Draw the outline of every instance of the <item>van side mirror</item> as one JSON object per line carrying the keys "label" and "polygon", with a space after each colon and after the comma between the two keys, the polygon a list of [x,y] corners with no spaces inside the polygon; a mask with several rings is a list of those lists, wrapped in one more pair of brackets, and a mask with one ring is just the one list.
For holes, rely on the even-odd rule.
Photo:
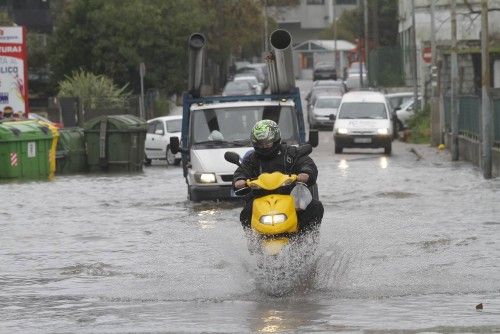
{"label": "van side mirror", "polygon": [[335,114],[331,114],[330,113],[329,118],[331,121],[335,121],[336,117]]}
{"label": "van side mirror", "polygon": [[317,130],[310,130],[309,133],[309,139],[308,143],[313,147],[317,147],[319,143],[319,135]]}
{"label": "van side mirror", "polygon": [[240,156],[236,152],[228,151],[224,153],[224,156],[225,160],[236,165],[240,166]]}
{"label": "van side mirror", "polygon": [[170,137],[170,145],[169,143],[170,150],[173,154],[177,154],[179,152],[180,146],[180,142],[178,137],[177,136],[174,136]]}

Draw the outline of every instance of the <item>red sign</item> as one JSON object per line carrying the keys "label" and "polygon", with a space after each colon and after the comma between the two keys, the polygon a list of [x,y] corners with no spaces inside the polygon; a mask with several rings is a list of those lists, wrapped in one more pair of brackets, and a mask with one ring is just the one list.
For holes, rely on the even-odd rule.
{"label": "red sign", "polygon": [[7,107],[11,107],[14,113],[22,113],[26,118],[28,115],[28,95],[27,62],[26,29],[23,27],[0,27],[0,111]]}
{"label": "red sign", "polygon": [[422,55],[422,59],[427,63],[431,63],[432,59],[432,51],[431,47],[424,47],[423,50]]}

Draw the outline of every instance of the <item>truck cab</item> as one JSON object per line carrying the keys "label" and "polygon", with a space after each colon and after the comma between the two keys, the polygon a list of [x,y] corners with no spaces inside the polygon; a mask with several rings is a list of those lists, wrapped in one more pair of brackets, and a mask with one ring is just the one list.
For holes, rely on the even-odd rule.
{"label": "truck cab", "polygon": [[[235,197],[232,191],[232,181],[236,166],[226,161],[223,155],[228,151],[236,152],[242,157],[253,148],[250,138],[251,130],[255,123],[263,119],[270,119],[276,122],[280,128],[282,141],[290,145],[306,144],[304,120],[299,90],[295,84],[290,66],[280,66],[280,61],[291,64],[291,37],[286,31],[278,30],[277,39],[288,52],[281,58],[277,50],[276,64],[271,58],[270,71],[271,94],[264,94],[233,96],[201,96],[200,92],[201,78],[202,50],[205,40],[201,34],[193,34],[190,38],[190,67],[189,90],[183,96],[183,110],[181,140],[176,137],[171,138],[170,147],[173,153],[181,151],[183,172],[188,187],[188,198],[192,201],[228,199]],[[317,131],[310,131],[309,141],[312,146],[317,146],[318,136]],[[271,34],[271,44],[273,44],[273,39]]]}

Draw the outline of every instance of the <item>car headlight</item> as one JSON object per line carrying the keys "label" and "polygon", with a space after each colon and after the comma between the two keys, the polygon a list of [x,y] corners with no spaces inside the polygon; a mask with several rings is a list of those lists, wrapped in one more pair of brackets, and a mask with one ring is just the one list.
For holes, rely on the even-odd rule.
{"label": "car headlight", "polygon": [[348,134],[349,130],[348,132],[348,129],[344,128],[338,128],[337,131],[338,134]]}
{"label": "car headlight", "polygon": [[377,133],[381,135],[385,135],[389,134],[389,130],[386,128],[380,128],[382,129],[377,129]]}
{"label": "car headlight", "polygon": [[286,221],[287,217],[285,214],[277,214],[273,215],[264,215],[260,217],[260,222],[263,224],[270,225],[282,223]]}
{"label": "car headlight", "polygon": [[196,182],[201,183],[216,183],[216,179],[215,174],[211,173],[198,173],[194,175],[195,177]]}

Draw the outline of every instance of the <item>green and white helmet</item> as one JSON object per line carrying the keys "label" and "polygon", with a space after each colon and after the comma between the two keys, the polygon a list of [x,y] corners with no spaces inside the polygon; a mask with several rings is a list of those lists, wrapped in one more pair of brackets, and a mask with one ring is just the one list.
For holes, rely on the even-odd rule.
{"label": "green and white helmet", "polygon": [[280,130],[277,124],[271,120],[265,119],[257,122],[254,126],[251,132],[251,139],[254,147],[263,147],[271,145],[275,143],[279,143],[281,140]]}

